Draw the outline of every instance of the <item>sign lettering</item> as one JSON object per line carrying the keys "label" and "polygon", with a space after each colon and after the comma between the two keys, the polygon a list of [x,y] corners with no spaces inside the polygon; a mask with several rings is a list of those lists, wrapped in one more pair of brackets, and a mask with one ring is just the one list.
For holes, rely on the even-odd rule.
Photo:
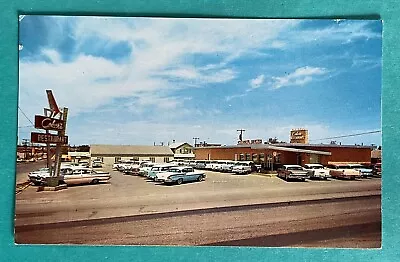
{"label": "sign lettering", "polygon": [[40,143],[59,144],[68,144],[68,136],[60,136],[53,134],[47,134],[31,132],[31,142],[34,143]]}
{"label": "sign lettering", "polygon": [[35,118],[35,128],[49,130],[60,131],[64,130],[65,124],[63,120],[53,118],[42,116],[36,115]]}

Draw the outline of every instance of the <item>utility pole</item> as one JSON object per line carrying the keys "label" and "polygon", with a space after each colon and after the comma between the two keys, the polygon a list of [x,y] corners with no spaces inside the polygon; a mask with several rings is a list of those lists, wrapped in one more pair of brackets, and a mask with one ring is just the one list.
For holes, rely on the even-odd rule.
{"label": "utility pole", "polygon": [[198,146],[197,145],[197,140],[199,140],[199,137],[193,137],[194,141],[194,147]]}
{"label": "utility pole", "polygon": [[243,132],[247,130],[242,129],[238,129],[237,132],[240,132],[239,137],[239,141],[243,141]]}

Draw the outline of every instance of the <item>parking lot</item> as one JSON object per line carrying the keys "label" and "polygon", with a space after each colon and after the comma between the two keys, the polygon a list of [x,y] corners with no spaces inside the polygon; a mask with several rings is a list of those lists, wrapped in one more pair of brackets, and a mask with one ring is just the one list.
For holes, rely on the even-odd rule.
{"label": "parking lot", "polygon": [[287,182],[275,176],[256,173],[249,175],[242,175],[205,171],[207,177],[205,181],[188,183],[180,185],[166,185],[148,180],[143,177],[126,175],[107,166],[102,169],[108,171],[113,175],[108,184],[72,186],[65,190],[54,192],[37,192],[37,187],[31,186],[16,196],[16,225],[21,225],[101,218],[136,215],[185,210],[267,203],[353,196],[364,196],[380,194],[381,190],[381,178],[360,179],[353,181],[331,179],[327,181],[321,180],[307,180],[303,182]]}

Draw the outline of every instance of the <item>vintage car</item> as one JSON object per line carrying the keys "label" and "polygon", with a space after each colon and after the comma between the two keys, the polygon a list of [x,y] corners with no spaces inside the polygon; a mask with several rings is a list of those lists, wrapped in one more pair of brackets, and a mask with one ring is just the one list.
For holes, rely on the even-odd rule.
{"label": "vintage car", "polygon": [[147,176],[148,179],[155,180],[156,177],[158,173],[162,172],[166,172],[167,171],[171,168],[173,167],[177,167],[177,165],[173,164],[157,164],[152,167],[150,171],[148,171]]}
{"label": "vintage car", "polygon": [[349,164],[350,167],[360,172],[360,177],[366,178],[371,177],[373,176],[372,169],[370,168],[368,168],[360,164]]}
{"label": "vintage car", "polygon": [[137,163],[135,163],[124,165],[122,169],[120,170],[126,175],[138,175],[140,170],[141,164]]}
{"label": "vintage car", "polygon": [[257,167],[255,166],[254,162],[250,161],[238,161],[240,162],[236,162],[236,163],[232,168],[232,172],[238,174],[249,174],[254,171],[256,171]]}
{"label": "vintage car", "polygon": [[286,180],[287,181],[291,180],[292,179],[297,179],[303,181],[305,181],[305,179],[309,178],[308,171],[306,170],[304,170],[304,168],[298,165],[282,165],[282,167],[278,169],[277,174],[277,176]]}
{"label": "vintage car", "polygon": [[304,166],[304,170],[308,171],[308,175],[310,179],[315,179],[315,178],[319,179],[323,179],[327,180],[330,177],[329,170],[325,169],[323,165],[319,164],[305,164]]}
{"label": "vintage car", "polygon": [[87,160],[81,160],[78,162],[79,166],[88,168],[89,166],[89,161]]}
{"label": "vintage car", "polygon": [[227,164],[227,161],[225,160],[218,160],[217,162],[212,165],[211,170],[214,171],[221,172],[222,170],[222,166],[225,164]]}
{"label": "vintage car", "polygon": [[108,172],[98,171],[89,168],[75,167],[68,167],[70,168],[65,168],[61,170],[61,181],[66,184],[68,185],[89,184],[96,184],[102,182],[106,182],[110,180],[111,176]]}
{"label": "vintage car", "polygon": [[195,168],[198,169],[205,169],[207,162],[207,160],[200,160],[196,161],[196,163]]}
{"label": "vintage car", "polygon": [[372,170],[373,176],[377,176],[380,177],[382,172],[381,169],[381,163],[378,163],[374,165]]}
{"label": "vintage car", "polygon": [[147,176],[148,173],[155,164],[156,163],[149,162],[145,162],[147,163],[143,163],[139,169],[139,171],[138,175],[143,176]]}
{"label": "vintage car", "polygon": [[216,164],[218,164],[218,161],[214,160],[207,162],[205,166],[205,169],[208,170],[212,170],[213,166]]}
{"label": "vintage car", "polygon": [[354,180],[361,177],[360,172],[357,170],[352,168],[350,165],[346,164],[330,164],[326,166],[329,169],[330,175],[333,178],[339,178],[337,179],[343,178],[347,179]]}
{"label": "vintage car", "polygon": [[234,161],[226,161],[226,163],[222,164],[221,167],[221,172],[232,172],[232,170],[236,162]]}
{"label": "vintage car", "polygon": [[199,181],[199,182],[204,180],[206,176],[204,172],[196,171],[190,166],[181,166],[177,167],[172,167],[166,172],[157,173],[155,181],[163,182],[163,183],[167,184],[171,184],[175,183],[179,185],[185,182]]}
{"label": "vintage car", "polygon": [[49,172],[49,168],[40,168],[39,170],[33,171],[28,174],[29,181],[31,182],[35,185],[41,185],[46,177],[50,176]]}
{"label": "vintage car", "polygon": [[102,166],[102,161],[100,160],[93,160],[92,163],[92,168],[101,168]]}

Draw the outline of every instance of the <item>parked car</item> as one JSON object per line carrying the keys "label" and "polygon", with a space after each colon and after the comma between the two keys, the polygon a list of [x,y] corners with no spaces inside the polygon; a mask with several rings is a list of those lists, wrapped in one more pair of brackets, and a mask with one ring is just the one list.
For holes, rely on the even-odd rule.
{"label": "parked car", "polygon": [[360,177],[366,178],[374,176],[373,175],[372,170],[373,172],[372,168],[368,168],[360,164],[349,164],[350,167],[360,172]]}
{"label": "parked car", "polygon": [[108,172],[98,171],[89,168],[77,167],[71,167],[67,168],[64,168],[61,173],[61,181],[68,185],[89,184],[96,184],[102,182],[106,182],[110,180],[111,176]]}
{"label": "parked car", "polygon": [[101,168],[102,166],[102,161],[100,160],[93,160],[92,163],[92,168]]}
{"label": "parked car", "polygon": [[206,160],[200,160],[196,161],[196,163],[195,168],[198,169],[205,169],[206,164]]}
{"label": "parked car", "polygon": [[376,176],[381,177],[381,172],[382,174],[381,167],[381,163],[378,163],[374,165],[372,170],[373,176]]}
{"label": "parked car", "polygon": [[161,172],[156,175],[156,179],[154,180],[162,182],[166,184],[171,184],[175,183],[179,185],[185,182],[198,181],[203,181],[206,177],[207,176],[203,173],[205,172],[196,171],[190,166],[181,166],[177,167],[172,167],[166,172]]}
{"label": "parked car", "polygon": [[254,171],[256,171],[256,168],[254,162],[250,161],[238,161],[232,168],[232,172],[238,174],[249,174]]}
{"label": "parked car", "polygon": [[326,167],[328,168],[330,172],[330,176],[333,178],[343,178],[347,179],[354,180],[361,177],[360,172],[357,170],[352,168],[350,165],[346,164],[331,164]]}
{"label": "parked car", "polygon": [[82,160],[78,162],[79,166],[89,168],[89,161],[87,160]]}
{"label": "parked car", "polygon": [[127,175],[138,175],[140,170],[141,164],[136,163],[132,163],[134,164],[124,165],[123,168],[122,172]]}
{"label": "parked car", "polygon": [[156,163],[148,162],[147,163],[143,163],[139,169],[139,171],[138,175],[143,176],[147,176],[148,173],[155,164]]}
{"label": "parked car", "polygon": [[177,165],[173,164],[157,164],[159,165],[154,165],[148,173],[147,176],[148,179],[155,180],[157,174],[161,172],[165,172],[169,170],[169,169],[173,167],[177,167]]}
{"label": "parked car", "polygon": [[29,181],[33,183],[35,185],[41,185],[46,177],[50,176],[49,169],[50,168],[40,168],[39,170],[33,171],[28,174]]}
{"label": "parked car", "polygon": [[216,164],[218,164],[218,161],[214,160],[207,162],[205,166],[205,169],[208,170],[212,170],[213,166]]}
{"label": "parked car", "polygon": [[282,167],[278,169],[277,176],[281,178],[283,178],[287,181],[289,181],[291,179],[297,179],[303,181],[305,181],[305,179],[309,178],[308,171],[304,170],[303,167],[302,167],[298,165],[283,165]]}
{"label": "parked car", "polygon": [[325,169],[323,165],[319,164],[305,164],[304,166],[304,170],[308,171],[308,174],[309,178],[313,179],[314,178],[323,179],[327,180],[330,177],[329,170]]}
{"label": "parked car", "polygon": [[234,161],[226,161],[226,163],[222,164],[221,167],[221,171],[224,172],[232,172],[232,170],[234,166],[237,163]]}

